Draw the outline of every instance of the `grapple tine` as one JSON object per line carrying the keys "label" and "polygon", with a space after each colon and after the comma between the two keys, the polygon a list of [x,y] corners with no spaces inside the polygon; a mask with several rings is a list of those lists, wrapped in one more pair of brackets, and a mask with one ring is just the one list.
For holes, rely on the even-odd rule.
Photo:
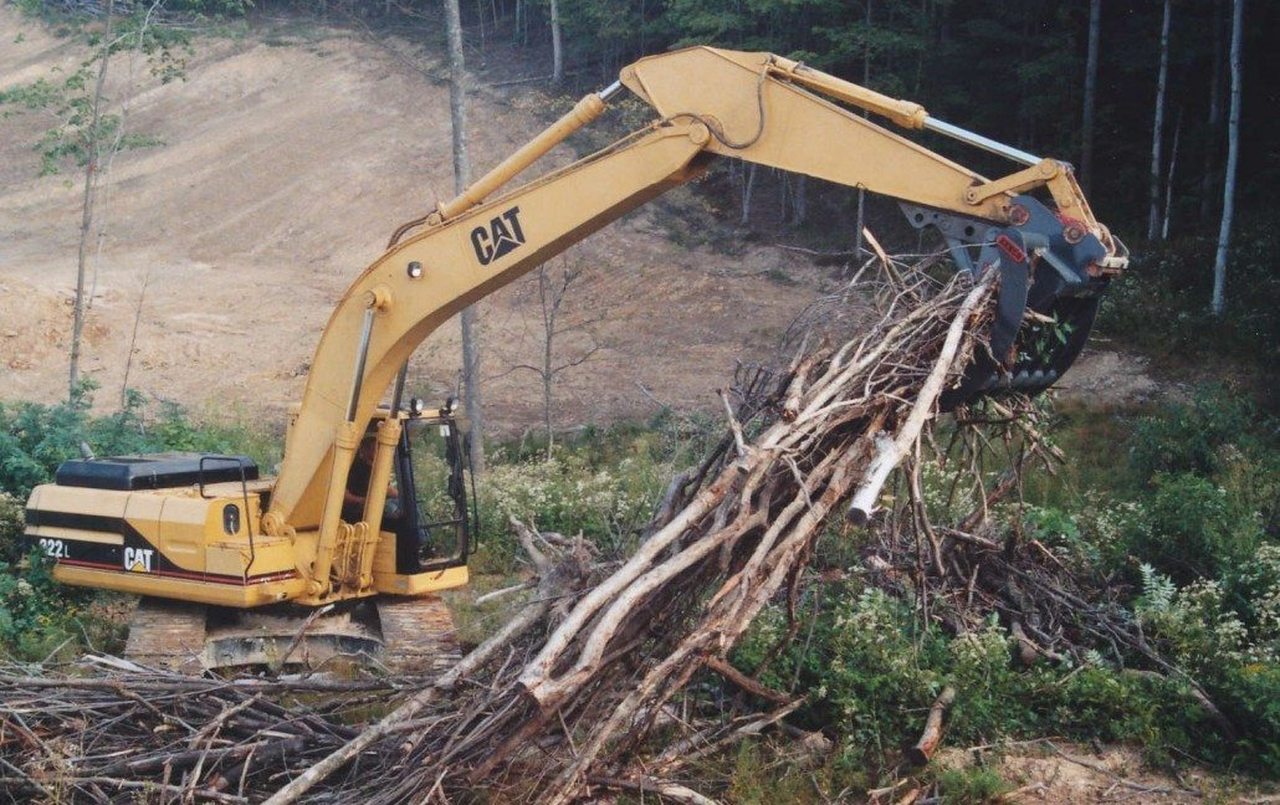
{"label": "grapple tine", "polygon": [[[1080,223],[1059,216],[1032,196],[1015,197],[1011,225],[1000,227],[903,204],[908,220],[919,228],[936,228],[945,236],[959,269],[976,274],[993,267],[1001,273],[997,312],[984,349],[980,349],[958,385],[942,396],[941,405],[947,411],[982,396],[1006,393],[1039,393],[1060,379],[1078,356],[1092,328],[1109,276],[1097,268],[1108,258],[1107,248]],[[980,250],[976,261],[969,250],[974,246]]]}

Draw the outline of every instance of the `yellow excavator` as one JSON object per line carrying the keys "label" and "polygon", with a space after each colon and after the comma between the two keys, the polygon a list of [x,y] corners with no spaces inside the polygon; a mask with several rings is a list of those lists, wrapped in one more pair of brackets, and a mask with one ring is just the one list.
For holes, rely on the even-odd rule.
{"label": "yellow excavator", "polygon": [[[298,608],[328,608],[351,621],[350,633],[339,632],[335,651],[383,653],[388,663],[440,661],[451,653],[448,613],[434,593],[465,584],[473,530],[464,454],[451,404],[433,411],[404,397],[404,367],[418,344],[451,317],[651,198],[702,175],[719,158],[735,158],[897,198],[913,226],[938,231],[961,271],[999,270],[1001,277],[998,313],[985,350],[944,404],[951,405],[1009,388],[1034,392],[1053,383],[1080,353],[1108,280],[1127,266],[1126,249],[1096,220],[1066,162],[1034,156],[933,118],[919,104],[894,99],[776,55],[696,47],[638,60],[604,91],[591,95],[453,199],[397,230],[389,248],[360,274],[340,300],[320,338],[301,402],[291,413],[279,476],[264,479],[246,457],[180,454],[79,459],[63,463],[53,483],[35,488],[28,503],[26,535],[56,562],[52,574],[63,583],[135,593],[146,597],[131,631],[129,656],[164,664],[180,653],[191,668],[291,658],[305,632],[296,619]],[[600,116],[623,86],[655,110],[656,120],[598,152],[511,189],[507,184],[559,143]],[[890,130],[884,122],[903,129],[932,132],[1006,158],[1018,167],[1006,176],[990,180]],[[271,629],[244,627],[240,615],[256,608],[283,626],[253,649],[236,648]],[[1026,348],[1028,327],[1062,325],[1049,350]],[[429,469],[444,489],[416,490],[414,478]],[[427,438],[441,458],[427,463]]]}

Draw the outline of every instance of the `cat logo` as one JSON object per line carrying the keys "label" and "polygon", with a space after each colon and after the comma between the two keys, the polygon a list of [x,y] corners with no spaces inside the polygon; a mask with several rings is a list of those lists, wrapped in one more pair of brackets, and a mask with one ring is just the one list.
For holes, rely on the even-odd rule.
{"label": "cat logo", "polygon": [[125,547],[123,555],[124,558],[123,563],[125,569],[134,572],[152,572],[153,568],[153,562],[154,550],[150,549]]}
{"label": "cat logo", "polygon": [[498,216],[492,218],[488,224],[475,227],[469,235],[477,258],[481,265],[485,266],[509,253],[525,243],[525,239],[519,219],[519,207],[512,207]]}

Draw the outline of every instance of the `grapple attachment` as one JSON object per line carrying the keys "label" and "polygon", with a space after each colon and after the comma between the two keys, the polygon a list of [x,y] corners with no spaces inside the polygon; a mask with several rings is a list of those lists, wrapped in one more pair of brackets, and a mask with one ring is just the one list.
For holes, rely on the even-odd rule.
{"label": "grapple attachment", "polygon": [[1101,297],[1109,282],[1109,273],[1103,269],[1110,252],[1082,223],[1058,216],[1039,201],[1026,195],[1015,197],[1010,225],[1001,226],[905,204],[901,205],[909,220],[917,228],[933,227],[942,234],[958,267],[975,275],[993,266],[1001,273],[997,310],[985,349],[979,350],[959,385],[944,394],[940,403],[946,411],[982,396],[1006,393],[1039,393],[1060,379],[1082,350],[1094,322]]}

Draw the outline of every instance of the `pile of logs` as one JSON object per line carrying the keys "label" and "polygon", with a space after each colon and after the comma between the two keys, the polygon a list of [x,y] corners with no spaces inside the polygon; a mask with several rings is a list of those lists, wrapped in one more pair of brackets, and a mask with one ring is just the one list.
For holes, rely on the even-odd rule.
{"label": "pile of logs", "polygon": [[[755,723],[775,723],[800,704],[772,694],[778,709],[747,721],[694,730],[671,701],[708,667],[742,686],[752,685],[724,660],[763,606],[797,584],[825,527],[842,518],[862,526],[878,515],[885,483],[904,460],[918,457],[942,392],[955,383],[981,342],[992,312],[994,278],[960,275],[944,282],[885,260],[887,280],[871,295],[876,313],[854,333],[842,332],[830,299],[805,320],[799,347],[783,369],[740,372],[735,389],[721,393],[729,426],[723,440],[702,463],[675,477],[636,552],[620,565],[601,564],[587,543],[512,523],[538,573],[538,589],[528,605],[447,673],[404,697],[388,715],[361,731],[341,726],[340,715],[301,703],[283,709],[260,692],[202,680],[201,687],[149,691],[140,680],[0,680],[0,776],[31,794],[97,801],[127,801],[143,779],[207,799],[392,803],[473,797],[563,803],[612,789],[659,793],[669,799],[702,803],[702,795],[674,781],[688,762]],[[638,764],[637,751],[656,728],[666,731],[666,749]],[[57,682],[67,704],[46,708],[39,697]]]}

